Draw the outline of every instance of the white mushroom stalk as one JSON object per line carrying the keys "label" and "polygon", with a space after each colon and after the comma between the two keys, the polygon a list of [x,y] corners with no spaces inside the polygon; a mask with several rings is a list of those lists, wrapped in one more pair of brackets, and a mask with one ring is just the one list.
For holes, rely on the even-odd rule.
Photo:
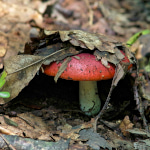
{"label": "white mushroom stalk", "polygon": [[97,85],[97,81],[79,81],[79,96],[80,108],[85,114],[89,116],[97,114],[100,110],[101,103],[98,93]]}

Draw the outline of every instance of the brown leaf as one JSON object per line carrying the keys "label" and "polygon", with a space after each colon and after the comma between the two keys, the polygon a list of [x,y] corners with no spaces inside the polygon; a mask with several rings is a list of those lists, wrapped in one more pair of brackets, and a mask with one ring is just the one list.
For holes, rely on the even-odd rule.
{"label": "brown leaf", "polygon": [[105,57],[106,58],[108,62],[113,63],[115,65],[117,65],[120,61],[121,60],[125,57],[124,56],[120,51],[121,50],[115,49],[115,54],[111,54],[108,52],[104,51],[100,51],[96,50],[94,52],[95,57],[96,56],[98,60],[102,58],[103,57]]}
{"label": "brown leaf", "polygon": [[120,64],[119,63],[116,67],[116,71],[114,76],[112,86],[117,86],[118,82],[123,78],[126,73],[125,72]]}
{"label": "brown leaf", "polygon": [[114,49],[119,42],[116,41],[105,36],[106,35],[99,34],[95,34],[86,32],[79,30],[60,31],[52,31],[44,30],[45,35],[49,36],[54,34],[59,33],[60,37],[60,38],[63,42],[68,41],[70,41],[71,44],[75,46],[80,46],[82,48],[91,49],[89,50],[94,50],[96,48],[101,51],[107,51],[111,53],[114,53]]}
{"label": "brown leaf", "polygon": [[90,128],[92,127],[92,124],[90,123],[85,123],[79,126],[73,127],[72,126],[67,124],[62,127],[61,126],[62,132],[58,131],[57,130],[57,134],[58,134],[62,137],[67,139],[70,138],[73,140],[77,140],[75,141],[79,140],[80,142],[80,139],[77,139],[81,136],[79,134],[80,130]]}
{"label": "brown leaf", "polygon": [[124,136],[128,136],[129,134],[129,132],[125,130],[130,129],[132,129],[134,124],[133,125],[129,119],[129,116],[125,116],[125,117],[122,122],[121,122],[119,127]]}
{"label": "brown leaf", "polygon": [[0,101],[1,104],[3,104],[16,97],[23,88],[28,85],[28,83],[32,80],[42,64],[42,61],[39,62],[34,65],[30,65],[42,59],[43,58],[42,56],[24,55],[17,55],[19,56],[14,56],[9,59],[4,61],[5,70],[7,73],[8,74],[6,78],[6,82],[3,88],[3,91],[7,91],[10,92],[10,98],[4,99],[1,98]]}
{"label": "brown leaf", "polygon": [[65,61],[63,62],[58,71],[54,78],[54,80],[57,84],[57,81],[60,76],[64,71],[67,67],[68,62],[72,61],[71,60],[71,57],[67,57]]}
{"label": "brown leaf", "polygon": [[106,58],[107,57],[103,57],[101,58],[101,62],[106,68],[110,68],[110,65],[109,67],[108,62]]}

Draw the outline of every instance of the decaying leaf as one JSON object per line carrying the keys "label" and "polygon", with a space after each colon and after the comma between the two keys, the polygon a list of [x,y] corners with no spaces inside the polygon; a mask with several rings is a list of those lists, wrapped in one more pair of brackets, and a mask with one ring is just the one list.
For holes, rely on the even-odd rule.
{"label": "decaying leaf", "polygon": [[101,60],[102,64],[107,68],[110,68],[110,66],[109,66],[106,58],[104,57],[102,57]]}
{"label": "decaying leaf", "polygon": [[106,148],[110,150],[112,149],[112,148],[106,140],[97,133],[94,132],[93,128],[89,128],[91,129],[84,129],[79,132],[80,136],[79,138],[82,140],[87,140],[86,143],[87,144],[92,148],[95,149],[105,148],[104,149]]}
{"label": "decaying leaf", "polygon": [[58,71],[54,78],[54,81],[57,82],[57,81],[60,76],[64,71],[67,67],[68,62],[72,61],[71,60],[71,57],[67,57],[67,59],[63,62]]}
{"label": "decaying leaf", "polygon": [[121,123],[119,127],[124,136],[125,136],[129,135],[129,131],[128,133],[127,129],[132,129],[134,124],[133,125],[129,119],[129,116],[125,116],[125,117]]}
{"label": "decaying leaf", "polygon": [[148,149],[146,150],[150,149],[150,139],[145,139],[147,140],[139,140],[138,142],[134,142],[134,148],[138,150],[143,150],[146,149],[144,150]]}
{"label": "decaying leaf", "polygon": [[13,121],[12,120],[7,118],[8,117],[3,116],[4,119],[6,124],[17,127],[19,125]]}
{"label": "decaying leaf", "polygon": [[[28,84],[33,78],[37,72],[39,70],[42,63],[43,62],[40,62],[35,65],[29,65],[41,59],[41,56],[36,56],[28,55],[30,56],[17,55],[19,56],[14,56],[12,57],[8,60],[4,61],[5,66],[5,70],[7,73],[8,74],[6,78],[6,82],[4,86],[3,87],[3,91],[7,91],[9,92],[11,96],[9,98],[3,99],[1,97],[0,102],[1,104],[5,103],[12,99],[16,97],[23,88],[28,85]],[[28,66],[27,68],[25,67]],[[19,70],[21,71],[16,71]]]}
{"label": "decaying leaf", "polygon": [[73,127],[67,124],[62,127],[61,128],[62,132],[59,131],[55,132],[61,136],[59,137],[62,137],[66,139],[70,139],[69,138],[76,141],[80,140],[78,138],[81,136],[79,134],[80,130],[88,128],[91,128],[92,126],[93,125],[89,123],[86,123],[82,124],[83,125]]}
{"label": "decaying leaf", "polygon": [[[80,46],[80,47],[92,50],[94,50],[94,48],[96,48],[101,51],[107,51],[111,53],[114,53],[114,49],[119,42],[116,41],[105,36],[106,35],[99,34],[95,34],[89,33],[79,30],[62,31],[52,31],[44,30],[44,33],[48,36],[55,34],[59,34],[60,35],[60,39],[64,42],[66,41],[70,41],[71,44],[75,46]],[[120,44],[121,46],[121,43]]]}
{"label": "decaying leaf", "polygon": [[132,129],[127,129],[127,131],[133,134],[145,136],[150,137],[150,133],[143,129],[134,128]]}
{"label": "decaying leaf", "polygon": [[91,148],[96,149],[100,149],[101,147],[103,148],[107,148],[111,150],[112,149],[108,142],[102,137],[97,133],[95,133],[93,128],[92,127],[91,129],[92,125],[89,121],[89,123],[85,123],[81,125],[73,127],[70,125],[69,124],[65,124],[64,126],[58,128],[62,130],[61,132],[59,131],[58,131],[55,133],[60,135],[59,136],[66,139],[70,139],[74,141],[81,141],[85,142],[85,144],[90,146]]}
{"label": "decaying leaf", "polygon": [[119,63],[116,67],[116,71],[115,75],[113,79],[112,85],[114,86],[118,86],[117,85],[121,78],[122,79],[126,73],[125,74],[124,70],[120,64]]}

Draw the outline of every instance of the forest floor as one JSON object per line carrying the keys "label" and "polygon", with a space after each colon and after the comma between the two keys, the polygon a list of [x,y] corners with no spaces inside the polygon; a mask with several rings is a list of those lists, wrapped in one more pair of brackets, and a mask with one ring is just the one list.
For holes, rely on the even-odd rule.
{"label": "forest floor", "polygon": [[[59,79],[56,84],[53,77],[48,76],[39,71],[32,80],[27,85],[23,82],[20,84],[25,84],[24,88],[15,96],[6,103],[0,101],[1,104],[0,109],[0,148],[7,149],[7,146],[13,149],[38,149],[63,150],[67,149],[71,150],[104,149],[129,150],[134,149],[143,150],[150,149],[150,134],[148,131],[149,127],[150,115],[149,90],[150,92],[149,76],[148,72],[143,72],[141,67],[148,65],[149,61],[142,58],[148,59],[150,50],[149,45],[150,36],[147,35],[138,40],[135,45],[131,47],[131,51],[134,52],[136,58],[146,64],[139,66],[141,73],[145,78],[144,88],[142,89],[145,96],[141,97],[139,102],[134,98],[135,94],[133,80],[133,72],[128,73],[118,84],[112,94],[109,105],[102,117],[97,123],[97,132],[95,132],[92,125],[94,116],[87,116],[80,110],[79,101],[79,82]],[[0,65],[1,73],[5,68],[5,61],[11,57],[24,53],[26,43],[37,37],[42,29],[51,30],[81,30],[92,33],[100,33],[125,44],[129,38],[138,32],[150,28],[150,2],[142,0],[133,1],[127,0],[77,0],[24,0],[0,0]],[[98,88],[99,94],[102,100],[102,105],[104,105],[106,99],[111,85],[112,79],[98,82]],[[142,121],[144,117],[148,122]],[[20,88],[18,85],[14,90]]]}

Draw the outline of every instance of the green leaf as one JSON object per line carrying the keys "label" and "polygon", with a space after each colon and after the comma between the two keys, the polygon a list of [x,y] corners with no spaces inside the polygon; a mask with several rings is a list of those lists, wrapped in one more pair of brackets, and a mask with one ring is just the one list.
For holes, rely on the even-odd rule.
{"label": "green leaf", "polygon": [[0,97],[5,98],[9,98],[10,97],[10,93],[8,92],[0,92]]}
{"label": "green leaf", "polygon": [[7,75],[6,71],[3,71],[1,75],[0,80],[1,80],[5,79]]}
{"label": "green leaf", "polygon": [[146,29],[148,30],[144,30],[139,32],[135,34],[130,38],[129,39],[126,43],[129,48],[133,43],[135,43],[138,38],[143,35],[150,34],[150,30]]}
{"label": "green leaf", "polygon": [[1,88],[2,88],[6,81],[5,79],[2,79],[2,81],[0,77],[0,89]]}
{"label": "green leaf", "polygon": [[6,81],[5,79],[7,75],[6,71],[3,71],[0,78],[0,88],[2,88]]}

